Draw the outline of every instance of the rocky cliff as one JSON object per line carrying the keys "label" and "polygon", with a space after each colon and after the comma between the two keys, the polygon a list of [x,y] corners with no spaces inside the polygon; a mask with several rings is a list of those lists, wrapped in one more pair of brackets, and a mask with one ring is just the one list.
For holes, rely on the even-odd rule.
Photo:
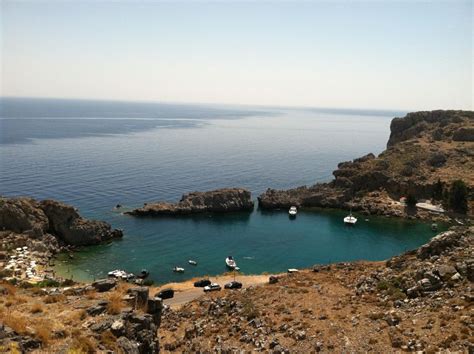
{"label": "rocky cliff", "polygon": [[230,189],[220,189],[212,191],[202,192],[194,192],[183,195],[180,201],[176,203],[159,202],[146,204],[141,208],[135,209],[125,213],[130,215],[139,216],[174,215],[182,215],[209,212],[217,213],[243,211],[252,211],[255,203],[252,201],[250,191],[238,188],[232,188]]}
{"label": "rocky cliff", "polygon": [[391,131],[386,150],[377,157],[371,153],[356,160],[338,163],[338,169],[333,172],[334,178],[331,182],[301,187],[285,191],[270,189],[258,197],[260,207],[265,209],[286,208],[292,205],[304,207],[330,207],[347,208],[351,205],[368,213],[383,213],[390,212],[387,207],[390,203],[410,194],[417,198],[431,199],[444,193],[453,180],[461,179],[466,183],[470,191],[471,205],[473,200],[474,180],[474,111],[433,111],[409,113],[404,118],[395,118],[391,123]]}
{"label": "rocky cliff", "polygon": [[11,233],[22,235],[17,237],[27,240],[40,242],[48,240],[48,246],[55,247],[59,244],[71,245],[76,246],[97,244],[114,238],[118,238],[122,236],[122,231],[116,229],[112,229],[110,225],[105,222],[90,220],[81,217],[75,208],[57,201],[51,200],[38,201],[30,198],[0,198],[0,228],[2,231],[2,237],[0,241],[5,241],[9,237]]}

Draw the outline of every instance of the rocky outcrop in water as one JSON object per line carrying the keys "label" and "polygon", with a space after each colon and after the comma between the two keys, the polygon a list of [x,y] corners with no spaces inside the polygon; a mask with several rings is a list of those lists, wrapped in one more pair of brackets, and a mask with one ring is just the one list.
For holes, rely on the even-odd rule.
{"label": "rocky outcrop in water", "polygon": [[[334,178],[330,183],[320,183],[309,187],[305,186],[288,190],[279,190],[269,189],[258,197],[260,208],[267,209],[286,208],[292,205],[303,207],[324,207],[347,208],[351,206],[368,214],[406,215],[404,210],[394,210],[391,206],[403,196],[411,195],[419,199],[434,199],[440,202],[443,195],[448,189],[452,181],[460,179],[465,182],[470,192],[470,204],[474,204],[474,143],[471,135],[474,130],[474,111],[433,111],[409,113],[403,118],[394,118],[391,124],[391,132],[386,150],[378,156],[368,154],[360,158],[338,164],[338,169],[333,172]],[[378,193],[382,198],[376,199],[373,193]]]}
{"label": "rocky outcrop in water", "polygon": [[220,189],[212,191],[202,192],[194,192],[183,195],[180,201],[176,203],[159,202],[146,204],[141,208],[126,212],[126,214],[137,216],[179,215],[185,215],[208,212],[215,213],[219,213],[243,211],[253,211],[254,203],[251,198],[251,194],[249,190],[238,188],[230,188],[228,189]]}
{"label": "rocky outcrop in water", "polygon": [[53,237],[62,244],[75,246],[96,244],[123,236],[121,230],[113,229],[106,222],[90,220],[81,217],[75,208],[60,202],[52,200],[37,201],[31,198],[0,198],[0,228],[2,231],[2,240],[7,238],[7,230],[16,234],[21,234],[28,238],[40,241],[45,240],[49,240]]}

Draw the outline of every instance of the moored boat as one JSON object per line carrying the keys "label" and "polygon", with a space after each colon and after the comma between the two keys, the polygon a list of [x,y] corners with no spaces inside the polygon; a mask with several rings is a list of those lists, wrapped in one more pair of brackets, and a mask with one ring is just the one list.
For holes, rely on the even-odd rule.
{"label": "moored boat", "polygon": [[228,256],[225,260],[226,266],[231,269],[234,270],[236,269],[237,265],[235,261],[232,256]]}
{"label": "moored boat", "polygon": [[184,268],[178,267],[174,267],[173,270],[173,272],[182,273],[184,273]]}
{"label": "moored boat", "polygon": [[188,262],[191,266],[192,265],[196,266],[197,264],[197,262],[193,260],[188,260]]}
{"label": "moored boat", "polygon": [[288,212],[290,214],[288,215],[293,217],[297,215],[297,207],[295,206],[291,206]]}
{"label": "moored boat", "polygon": [[349,215],[344,218],[344,223],[347,225],[355,225],[357,221],[357,217],[356,219],[352,214],[351,212]]}

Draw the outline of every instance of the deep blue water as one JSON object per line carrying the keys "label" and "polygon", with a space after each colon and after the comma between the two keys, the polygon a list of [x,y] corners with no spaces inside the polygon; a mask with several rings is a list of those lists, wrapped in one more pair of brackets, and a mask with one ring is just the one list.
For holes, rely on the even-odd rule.
{"label": "deep blue water", "polygon": [[[126,232],[124,239],[109,245],[87,248],[67,265],[80,278],[98,277],[106,271],[118,267],[135,272],[146,266],[158,282],[189,278],[196,275],[221,273],[225,270],[223,260],[232,253],[245,273],[282,271],[289,267],[303,267],[318,263],[358,259],[381,260],[426,242],[432,235],[427,225],[399,220],[373,219],[366,223],[363,217],[355,229],[347,229],[342,224],[343,213],[323,211],[301,212],[295,220],[289,220],[285,212],[240,214],[183,218],[139,219],[122,215],[112,209],[118,202],[128,208],[140,206],[145,202],[160,200],[176,201],[184,192],[237,186],[249,188],[255,197],[267,188],[287,188],[329,180],[338,163],[372,152],[377,154],[385,148],[391,119],[404,113],[367,110],[309,109],[258,107],[244,107],[59,100],[1,99],[0,104],[0,194],[10,196],[26,195],[42,199],[55,198],[78,207],[82,215],[107,221]],[[170,271],[174,265],[185,265],[185,275],[175,275]],[[188,257],[199,260],[199,266],[192,269],[186,264]]]}

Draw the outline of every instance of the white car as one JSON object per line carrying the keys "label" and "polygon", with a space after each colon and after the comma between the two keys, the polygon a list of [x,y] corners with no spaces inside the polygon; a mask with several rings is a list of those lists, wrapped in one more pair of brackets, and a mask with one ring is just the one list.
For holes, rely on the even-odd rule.
{"label": "white car", "polygon": [[220,291],[221,290],[221,286],[219,284],[215,283],[211,283],[210,285],[204,287],[204,292],[216,291]]}

